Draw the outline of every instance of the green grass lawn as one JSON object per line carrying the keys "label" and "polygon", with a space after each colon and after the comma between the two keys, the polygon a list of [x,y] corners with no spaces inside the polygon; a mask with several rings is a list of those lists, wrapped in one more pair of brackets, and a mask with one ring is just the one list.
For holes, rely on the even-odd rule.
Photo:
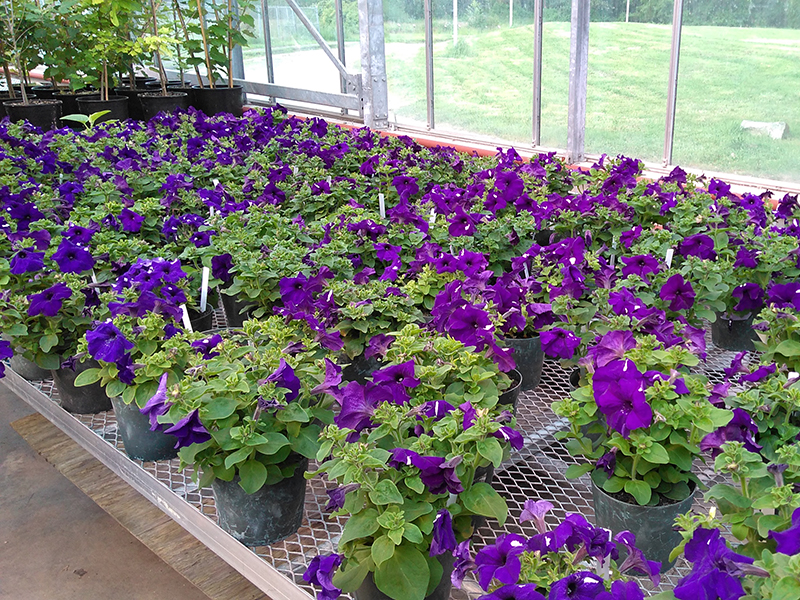
{"label": "green grass lawn", "polygon": [[[682,165],[787,180],[800,180],[800,30],[684,27],[679,82],[674,162]],[[630,23],[591,23],[586,140],[587,152],[629,155],[659,161],[663,151],[670,41],[670,26]],[[436,128],[473,132],[519,142],[531,142],[533,33],[531,27],[460,33],[460,47],[453,49],[449,28],[442,25],[435,29]],[[399,120],[425,121],[425,76],[421,26],[408,24],[395,28],[387,24],[387,64],[391,108]],[[569,46],[569,23],[544,23],[542,144],[562,148],[566,146]],[[741,120],[785,121],[798,136],[782,140],[754,137],[739,130]]]}

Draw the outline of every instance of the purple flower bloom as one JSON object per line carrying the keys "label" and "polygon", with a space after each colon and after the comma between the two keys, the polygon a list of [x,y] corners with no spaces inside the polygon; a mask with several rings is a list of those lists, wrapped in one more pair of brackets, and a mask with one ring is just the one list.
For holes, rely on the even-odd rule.
{"label": "purple flower bloom", "polygon": [[341,592],[332,582],[332,577],[336,570],[342,562],[342,555],[335,554],[325,556],[321,555],[314,557],[303,575],[303,580],[323,588],[317,595],[318,600],[334,600],[340,596]]}
{"label": "purple flower bloom", "polygon": [[133,233],[138,233],[140,230],[145,217],[127,208],[123,208],[119,215],[119,221],[121,224],[123,231]]}
{"label": "purple flower bloom", "polygon": [[359,488],[359,484],[352,483],[344,486],[326,490],[329,500],[328,504],[326,505],[325,510],[330,511],[335,511],[344,507],[346,496],[349,492]]}
{"label": "purple flower bloom", "polygon": [[341,410],[334,418],[334,422],[341,428],[345,428],[352,429],[357,432],[371,426],[371,417],[374,412],[374,403],[369,400],[365,394],[365,387],[357,382],[349,382],[342,391],[340,396],[336,399],[341,403]]}
{"label": "purple flower bloom", "polygon": [[697,234],[686,237],[680,244],[678,250],[683,257],[696,256],[702,259],[710,259],[712,260],[716,258],[716,254],[714,250],[714,240],[710,236],[703,234]]}
{"label": "purple flower bloom", "polygon": [[380,333],[382,334],[377,334],[371,337],[368,342],[363,356],[367,359],[376,356],[385,357],[389,346],[395,341],[395,337],[390,335]]}
{"label": "purple flower bloom", "polygon": [[125,338],[118,328],[110,321],[106,321],[95,326],[94,329],[87,331],[86,336],[88,344],[88,352],[95,359],[110,363],[119,361],[126,351],[133,348],[134,344]]}
{"label": "purple flower bloom", "polygon": [[673,592],[678,600],[694,600],[710,598],[726,600],[736,600],[745,594],[741,583],[742,565],[750,565],[755,561],[751,558],[737,554],[728,548],[718,529],[700,528],[694,531],[692,539],[686,544],[684,552],[686,559],[693,563],[691,572],[679,582]]}
{"label": "purple flower bloom", "polygon": [[676,274],[668,279],[659,292],[660,298],[665,302],[669,303],[669,310],[676,311],[692,308],[696,295],[690,283],[685,281],[682,275]]}
{"label": "purple flower bloom", "polygon": [[222,281],[227,282],[231,280],[230,269],[233,267],[232,256],[227,253],[213,257],[211,258],[211,272],[213,277]]}
{"label": "purple flower bloom", "polygon": [[548,511],[553,510],[554,506],[551,502],[544,500],[526,500],[518,522],[522,523],[533,520],[539,533],[542,534],[548,531],[544,518]]}
{"label": "purple flower bloom", "polygon": [[80,273],[92,269],[95,262],[90,252],[66,239],[63,239],[57,251],[53,254],[52,259],[56,262],[63,273]]}
{"label": "purple flower bloom", "polygon": [[203,359],[208,360],[221,354],[212,350],[222,342],[222,337],[220,334],[216,334],[211,337],[195,341],[191,343],[191,347],[194,348],[203,355]]}
{"label": "purple flower bloom", "polygon": [[72,225],[64,232],[63,236],[73,242],[79,245],[85,246],[89,245],[96,230],[76,225]]}
{"label": "purple flower bloom", "polygon": [[756,370],[749,374],[740,375],[739,382],[747,382],[756,383],[775,373],[777,369],[776,364],[758,366]]}
{"label": "purple flower bloom", "polygon": [[402,250],[401,246],[396,246],[386,243],[375,243],[373,246],[376,252],[376,257],[380,260],[390,262],[394,261],[399,257]]}
{"label": "purple flower bloom", "polygon": [[608,425],[627,438],[630,432],[638,428],[647,427],[652,423],[653,415],[652,409],[645,399],[645,380],[643,375],[632,361],[627,359],[615,361],[597,369],[593,376],[593,386],[595,400],[600,411],[606,415]]}
{"label": "purple flower bloom", "polygon": [[434,401],[430,401],[420,405],[421,414],[438,421],[446,415],[454,411],[455,409],[449,402],[442,400],[438,400]]}
{"label": "purple flower bloom", "polygon": [[462,459],[460,455],[447,461],[442,457],[434,456],[422,456],[413,451],[402,448],[395,448],[388,463],[391,467],[398,468],[402,465],[408,465],[413,466],[420,470],[420,477],[423,483],[429,488],[430,492],[437,495],[447,493],[459,494],[465,490],[455,473],[455,469]]}
{"label": "purple flower bloom", "polygon": [[624,265],[622,272],[623,278],[634,274],[647,281],[647,273],[658,273],[659,269],[659,263],[655,258],[649,255],[637,255],[630,257],[622,257],[621,260]]}
{"label": "purple flower bloom", "polygon": [[731,364],[728,368],[724,368],[723,371],[725,374],[727,380],[728,380],[738,373],[748,373],[748,370],[742,364],[742,362],[747,353],[745,350],[744,352],[740,352],[735,355],[731,362]]}
{"label": "purple flower bloom", "polygon": [[740,300],[734,308],[735,311],[759,311],[763,307],[765,292],[757,283],[747,283],[735,288],[732,293],[732,297]]}
{"label": "purple flower bloom", "polygon": [[450,336],[468,346],[474,346],[479,349],[482,349],[484,344],[491,336],[494,328],[488,313],[472,305],[468,305],[454,309],[447,323],[446,330]]}
{"label": "purple flower bloom", "polygon": [[526,584],[515,584],[502,586],[490,593],[480,597],[478,600],[545,600],[545,597],[537,591],[537,584],[531,583]]}
{"label": "purple flower bloom", "polygon": [[616,467],[616,454],[618,450],[617,448],[613,448],[597,460],[595,467],[597,469],[603,469],[606,473],[607,477],[610,478],[614,474]]}
{"label": "purple flower bloom", "polygon": [[414,388],[421,384],[419,379],[415,378],[414,374],[414,361],[412,359],[404,363],[390,366],[374,372],[372,376],[374,383],[380,383],[382,382],[399,384],[407,388]]}
{"label": "purple flower bloom", "polygon": [[756,268],[758,265],[758,251],[754,250],[749,250],[742,245],[738,250],[735,262],[734,263],[734,268]]}
{"label": "purple flower bloom", "polygon": [[448,230],[450,235],[454,237],[469,236],[473,236],[477,231],[477,225],[483,215],[479,213],[471,214],[466,212],[463,207],[459,206],[455,209],[453,216],[447,221],[451,224]]}
{"label": "purple flower bloom", "polygon": [[594,573],[587,571],[582,571],[567,576],[551,584],[548,600],[593,600],[597,598],[599,594],[605,591],[604,580]]}
{"label": "purple flower bloom", "polygon": [[540,333],[542,348],[545,354],[551,357],[565,359],[572,359],[576,348],[580,345],[581,339],[572,332],[559,328],[555,328]]}
{"label": "purple flower bloom", "polygon": [[621,233],[620,238],[620,242],[626,249],[630,249],[630,248],[634,241],[640,237],[642,233],[642,227],[638,225],[632,229]]}
{"label": "purple flower bloom", "polygon": [[596,367],[602,367],[614,360],[622,359],[626,351],[635,348],[637,344],[631,331],[610,331],[602,337],[598,343],[587,351],[587,357],[593,361]]}
{"label": "purple flower bloom", "polygon": [[800,553],[800,508],[794,510],[791,521],[792,523],[791,527],[781,532],[769,531],[769,537],[775,540],[777,546],[776,551],[791,556]]}
{"label": "purple flower bloom", "polygon": [[511,533],[498,537],[496,543],[485,547],[479,551],[475,558],[480,586],[486,591],[494,578],[504,584],[514,584],[518,583],[521,567],[519,556],[527,548],[523,536]]}
{"label": "purple flower bloom", "polygon": [[189,446],[193,444],[200,444],[212,439],[210,435],[200,420],[199,415],[199,409],[195,409],[175,424],[164,430],[165,434],[173,435],[178,438],[175,448],[178,449]]}
{"label": "purple flower bloom", "polygon": [[166,426],[158,422],[158,417],[166,414],[169,410],[171,404],[167,403],[167,394],[166,396],[167,387],[168,373],[162,373],[156,393],[150,398],[144,407],[140,409],[141,413],[149,418],[151,431],[155,431],[159,429],[163,430]]}
{"label": "purple flower bloom", "polygon": [[454,587],[461,589],[463,580],[467,573],[475,569],[475,563],[472,559],[469,548],[471,540],[468,538],[457,545],[452,555],[456,558],[451,576],[451,582]]}
{"label": "purple flower bloom", "polygon": [[203,231],[199,231],[195,233],[191,236],[189,241],[194,244],[196,248],[208,247],[211,243],[211,237],[217,235],[216,231],[212,230],[205,230]]}
{"label": "purple flower bloom", "polygon": [[338,386],[342,381],[342,368],[334,363],[326,357],[325,362],[326,367],[325,378],[323,382],[312,389],[310,393],[313,395],[320,394],[329,394],[335,397],[339,394]]}
{"label": "purple flower bloom", "polygon": [[0,378],[4,377],[5,371],[5,365],[2,361],[13,357],[13,351],[10,342],[4,340],[0,340]]}
{"label": "purple flower bloom", "polygon": [[28,316],[42,315],[46,317],[54,317],[60,310],[63,304],[63,300],[71,297],[72,293],[71,289],[63,283],[58,283],[43,291],[43,292],[26,296],[30,303],[28,310]]}
{"label": "purple flower bloom", "polygon": [[301,386],[300,380],[295,374],[291,366],[281,357],[278,368],[271,374],[267,377],[267,381],[274,382],[277,387],[281,387],[289,391],[284,396],[285,402],[290,402],[298,397]]}
{"label": "purple flower bloom", "polygon": [[36,272],[44,268],[44,252],[35,252],[28,248],[20,249],[11,259],[10,264],[10,273],[17,275],[32,272]]}
{"label": "purple flower bloom", "polygon": [[524,439],[521,433],[507,426],[502,426],[499,430],[491,434],[494,437],[500,440],[508,442],[512,448],[518,450],[523,448],[524,444]]}
{"label": "purple flower bloom", "polygon": [[635,535],[629,531],[622,531],[615,536],[614,541],[625,546],[628,552],[627,556],[623,562],[619,567],[620,572],[624,573],[630,571],[649,577],[654,586],[660,585],[660,575],[661,563],[657,561],[653,561],[647,560],[644,554],[635,544]]}
{"label": "purple flower bloom", "polygon": [[644,592],[639,586],[638,582],[634,580],[628,581],[616,580],[612,582],[610,592],[601,593],[597,596],[597,600],[644,600]]}
{"label": "purple flower bloom", "polygon": [[733,417],[728,424],[710,433],[703,437],[699,444],[699,448],[703,451],[711,450],[712,456],[716,456],[721,453],[721,446],[728,441],[733,441],[742,442],[746,450],[757,453],[761,450],[762,446],[756,443],[754,436],[758,433],[758,428],[749,414],[744,410],[736,407],[733,411]]}
{"label": "purple flower bloom", "polygon": [[433,531],[429,554],[432,556],[440,555],[446,552],[452,552],[456,547],[456,540],[452,525],[452,517],[450,512],[445,508],[440,510],[434,520],[433,527]]}

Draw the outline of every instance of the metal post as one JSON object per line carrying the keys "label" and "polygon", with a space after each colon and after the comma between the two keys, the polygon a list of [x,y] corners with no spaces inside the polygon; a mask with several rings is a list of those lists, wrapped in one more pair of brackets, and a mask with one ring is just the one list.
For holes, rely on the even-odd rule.
{"label": "metal post", "polygon": [[513,28],[513,18],[514,0],[509,0],[509,28]]}
{"label": "metal post", "polygon": [[665,166],[672,163],[677,92],[681,36],[682,26],[683,0],[674,0],[670,68],[669,77],[664,149],[663,162]]}
{"label": "metal post", "polygon": [[270,30],[269,19],[269,13],[268,0],[261,0],[262,16],[262,21],[265,44],[265,55],[267,67],[267,75],[268,83],[274,83],[274,72]]}
{"label": "metal post", "polygon": [[382,0],[358,0],[362,74],[362,102],[365,125],[379,129],[384,129],[388,127],[388,90],[387,86],[383,13]]}
{"label": "metal post", "polygon": [[[234,79],[245,79],[245,75],[243,57],[243,50],[241,44],[236,44],[231,50],[231,61],[232,73],[228,75]],[[240,18],[238,2],[233,0],[231,4],[232,8],[233,18],[236,28],[238,28],[240,23]],[[244,103],[247,102],[246,94],[243,92]]]}
{"label": "metal post", "polygon": [[458,0],[453,0],[453,46],[456,47],[458,43]]}
{"label": "metal post", "polygon": [[434,104],[434,82],[433,59],[432,11],[431,0],[424,0],[425,51],[426,77],[427,124],[428,129],[433,129],[435,125]]}
{"label": "metal post", "polygon": [[568,161],[575,163],[582,161],[585,155],[586,99],[587,93],[588,57],[590,11],[590,0],[572,0],[570,60],[570,75],[568,109],[568,124],[567,157]]}
{"label": "metal post", "polygon": [[534,0],[534,42],[533,65],[533,101],[532,136],[532,143],[534,147],[541,145],[541,99],[542,91],[541,87],[542,77],[542,65],[543,53],[542,48],[543,26],[543,16],[544,0]]}
{"label": "metal post", "polygon": [[[342,64],[346,66],[345,37],[343,15],[342,4],[342,0],[335,0],[336,33],[337,43],[338,57]],[[347,93],[347,81],[345,77],[340,74],[340,91],[343,93]],[[342,109],[342,114],[347,114],[347,109]]]}

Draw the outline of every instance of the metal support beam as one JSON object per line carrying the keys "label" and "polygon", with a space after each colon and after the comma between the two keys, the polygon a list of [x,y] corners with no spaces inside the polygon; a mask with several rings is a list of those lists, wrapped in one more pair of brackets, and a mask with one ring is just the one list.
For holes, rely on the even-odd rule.
{"label": "metal support beam", "polygon": [[672,163],[677,92],[681,36],[682,28],[683,0],[674,0],[670,69],[669,75],[667,107],[663,161],[664,166]]}
{"label": "metal support beam", "polygon": [[[236,44],[232,49],[231,57],[232,73],[229,75],[234,79],[245,79],[245,74],[243,56],[243,50],[241,44]],[[233,0],[232,4],[234,19],[234,27],[238,28],[240,16],[238,2]],[[245,93],[244,101],[246,102],[246,95]]]}
{"label": "metal support beam", "polygon": [[265,54],[267,69],[267,78],[269,83],[274,83],[274,70],[269,19],[269,11],[268,0],[261,0],[262,22],[265,44]]}
{"label": "metal support beam", "polygon": [[543,53],[542,48],[543,26],[543,16],[544,0],[534,0],[534,41],[533,64],[533,103],[532,126],[532,145],[535,147],[541,145],[541,109],[542,89],[541,85],[542,81],[542,61]]}
{"label": "metal support beam", "polygon": [[293,11],[298,18],[340,73],[342,77],[348,77],[349,75],[345,66],[332,51],[324,39],[298,5],[295,0],[284,0]]}
{"label": "metal support beam", "polygon": [[[341,63],[346,66],[345,36],[342,4],[342,0],[335,0],[336,33],[338,57]],[[340,75],[340,90],[343,94],[347,92],[347,79],[343,76]]]}
{"label": "metal support beam", "polygon": [[362,74],[362,100],[365,125],[376,129],[383,129],[388,128],[388,94],[386,69],[383,11],[382,0],[358,0]]}
{"label": "metal support beam", "polygon": [[435,127],[434,100],[434,76],[433,53],[432,9],[432,0],[424,0],[424,17],[425,39],[426,90],[427,118],[427,127],[432,130]]}
{"label": "metal support beam", "polygon": [[574,163],[583,161],[585,154],[586,98],[587,94],[590,5],[590,0],[572,0],[570,59],[570,75],[568,110],[567,160]]}

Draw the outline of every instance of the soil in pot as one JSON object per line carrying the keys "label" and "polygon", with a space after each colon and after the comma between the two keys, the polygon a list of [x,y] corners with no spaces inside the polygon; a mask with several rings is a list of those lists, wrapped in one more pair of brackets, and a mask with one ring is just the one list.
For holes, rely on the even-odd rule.
{"label": "soil in pot", "polygon": [[243,90],[242,86],[238,86],[229,87],[225,85],[218,85],[215,88],[201,87],[194,87],[194,106],[209,116],[211,116],[221,113],[230,113],[237,117],[241,117],[243,112]]}
{"label": "soil in pot", "polygon": [[757,331],[752,328],[753,321],[755,315],[751,313],[747,316],[743,318],[738,318],[732,315],[728,315],[719,313],[715,322],[711,324],[712,342],[718,347],[725,350],[740,352],[741,351],[755,351],[753,341],[758,339]]}
{"label": "soil in pot", "polygon": [[159,430],[150,432],[150,419],[141,413],[135,403],[128,405],[119,396],[111,399],[117,423],[117,429],[122,438],[126,453],[131,458],[147,462],[171,459],[177,457],[177,449],[175,449],[178,439],[174,436],[166,434]]}
{"label": "soil in pot", "polygon": [[[451,575],[454,563],[454,558],[451,553],[447,552],[437,557],[442,567],[443,572],[440,582],[433,591],[425,597],[425,600],[448,600],[452,588]],[[379,590],[375,584],[373,578],[373,573],[368,573],[362,584],[353,594],[356,600],[391,600],[388,596]]]}
{"label": "soil in pot", "polygon": [[129,118],[128,107],[128,98],[124,96],[110,96],[108,100],[101,100],[99,96],[88,97],[80,96],[77,99],[79,110],[82,114],[89,115],[102,111],[108,110],[110,112],[100,118],[97,122],[103,122],[111,120],[117,120],[122,121]]}
{"label": "soil in pot", "polygon": [[21,100],[10,100],[3,103],[7,115],[12,122],[27,120],[32,125],[45,131],[49,131],[61,127],[60,117],[62,116],[62,104],[60,100],[48,99],[32,99],[29,104],[25,105]]}
{"label": "soil in pot", "polygon": [[160,91],[156,92],[148,92],[140,93],[138,97],[141,105],[143,120],[149,120],[161,112],[172,113],[179,109],[183,110],[187,110],[189,106],[188,94],[176,91],[169,91],[167,96],[162,95]]}
{"label": "soil in pot", "polygon": [[508,389],[501,393],[497,402],[502,405],[511,405],[513,414],[516,414],[516,410],[519,397],[522,387],[523,378],[521,374],[516,368],[506,374],[512,379],[511,385]]}
{"label": "soil in pot", "polygon": [[509,348],[513,349],[512,357],[516,365],[516,369],[522,374],[522,385],[521,390],[526,391],[534,389],[539,385],[544,361],[544,353],[541,347],[541,341],[539,336],[532,338],[524,338],[520,339],[508,338],[504,340],[504,345]]}
{"label": "soil in pot", "polygon": [[[168,88],[173,86],[180,87],[186,87],[190,85],[188,82],[177,79],[171,79],[166,81],[166,85]],[[144,87],[151,91],[156,91],[160,90],[161,86],[160,80],[157,80],[145,83]]]}
{"label": "soil in pot", "polygon": [[59,394],[61,407],[71,413],[84,414],[92,414],[109,410],[112,408],[111,402],[99,382],[84,387],[75,387],[74,383],[77,376],[82,372],[90,368],[99,368],[100,364],[93,360],[77,364],[75,370],[68,368],[63,368],[53,371],[53,379]]}
{"label": "soil in pot", "polygon": [[594,504],[596,525],[611,530],[614,535],[626,529],[636,535],[636,545],[645,555],[647,559],[661,562],[661,573],[666,572],[674,566],[675,561],[669,561],[669,554],[682,540],[681,534],[673,529],[673,522],[677,515],[687,512],[693,504],[696,488],[689,497],[677,503],[654,506],[643,506],[627,503],[619,499],[617,495],[611,495],[600,489],[592,480],[592,492]]}
{"label": "soil in pot", "polygon": [[295,533],[302,523],[306,485],[304,476],[308,463],[307,459],[298,460],[298,464],[292,477],[286,478],[273,485],[266,485],[253,494],[247,494],[239,484],[238,474],[230,483],[216,478],[212,484],[220,527],[240,542],[250,547],[268,545],[281,540]]}

